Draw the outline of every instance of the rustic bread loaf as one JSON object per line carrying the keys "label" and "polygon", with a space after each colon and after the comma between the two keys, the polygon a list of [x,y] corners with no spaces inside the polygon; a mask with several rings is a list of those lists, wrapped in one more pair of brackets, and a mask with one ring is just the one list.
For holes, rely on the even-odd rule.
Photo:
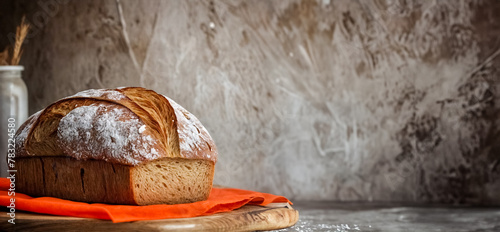
{"label": "rustic bread loaf", "polygon": [[78,201],[139,205],[188,203],[207,199],[211,190],[217,153],[216,147],[211,137],[198,119],[172,100],[151,90],[130,87],[126,88],[84,91],[58,101],[30,117],[19,129],[16,134],[16,147],[17,187],[19,192],[34,196],[49,196]]}

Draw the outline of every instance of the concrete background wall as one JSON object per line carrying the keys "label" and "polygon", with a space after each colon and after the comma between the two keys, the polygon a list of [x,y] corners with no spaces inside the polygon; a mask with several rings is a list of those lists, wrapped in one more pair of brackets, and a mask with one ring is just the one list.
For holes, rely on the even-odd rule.
{"label": "concrete background wall", "polygon": [[[500,160],[499,97],[500,1],[410,1],[388,0],[362,1],[137,1],[133,0],[81,1],[50,0],[46,1],[12,1],[4,2],[2,25],[9,25],[24,12],[35,28],[27,42],[22,62],[26,67],[24,77],[29,89],[31,114],[60,98],[88,88],[108,88],[122,86],[143,86],[169,96],[197,116],[205,125],[218,145],[220,157],[216,167],[216,184],[269,192],[301,200],[393,201],[500,204]],[[0,43],[8,43],[5,37],[9,27],[3,27]]]}

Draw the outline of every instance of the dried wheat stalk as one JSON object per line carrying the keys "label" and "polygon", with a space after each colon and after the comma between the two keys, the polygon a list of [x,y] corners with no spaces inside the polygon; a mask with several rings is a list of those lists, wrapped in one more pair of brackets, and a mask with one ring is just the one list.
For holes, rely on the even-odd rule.
{"label": "dried wheat stalk", "polygon": [[19,64],[22,53],[23,52],[21,48],[24,41],[28,33],[30,25],[25,21],[25,17],[23,16],[21,23],[17,28],[16,31],[16,38],[15,43],[13,49],[12,46],[8,46],[4,51],[0,53],[0,65],[17,65]]}
{"label": "dried wheat stalk", "polygon": [[22,54],[22,50],[21,48],[25,38],[26,38],[30,25],[25,21],[25,17],[23,16],[21,23],[22,24],[17,27],[16,34],[16,38],[15,45],[13,49],[13,53],[11,55],[11,65],[18,65]]}

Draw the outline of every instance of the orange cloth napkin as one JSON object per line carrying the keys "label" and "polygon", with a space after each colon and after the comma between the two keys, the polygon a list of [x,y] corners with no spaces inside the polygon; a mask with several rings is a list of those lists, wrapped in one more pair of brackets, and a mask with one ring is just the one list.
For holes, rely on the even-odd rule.
{"label": "orange cloth napkin", "polygon": [[[193,203],[172,205],[152,205],[146,206],[116,205],[97,203],[90,203],[78,202],[49,197],[38,197],[34,198],[18,192],[15,193],[15,209],[39,213],[57,215],[111,220],[116,223],[143,220],[149,220],[175,218],[184,218],[209,215],[221,212],[231,211],[247,204],[264,206],[270,203],[291,203],[287,198],[271,194],[231,188],[213,188],[208,200]],[[10,180],[6,178],[0,178],[0,205],[5,206],[9,206],[11,197],[8,194]]]}

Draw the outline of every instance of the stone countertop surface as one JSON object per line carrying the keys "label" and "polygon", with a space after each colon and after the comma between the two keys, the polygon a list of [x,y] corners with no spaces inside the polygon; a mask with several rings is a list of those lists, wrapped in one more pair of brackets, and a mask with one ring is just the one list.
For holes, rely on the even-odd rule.
{"label": "stone countertop surface", "polygon": [[382,231],[387,232],[398,231],[425,231],[429,232],[440,231],[468,232],[471,231],[477,232],[482,231],[500,231],[500,206],[493,207],[487,206],[458,206],[436,205],[382,204],[374,203],[347,203],[325,202],[295,202],[293,207],[299,211],[299,221],[292,227],[277,231]]}

